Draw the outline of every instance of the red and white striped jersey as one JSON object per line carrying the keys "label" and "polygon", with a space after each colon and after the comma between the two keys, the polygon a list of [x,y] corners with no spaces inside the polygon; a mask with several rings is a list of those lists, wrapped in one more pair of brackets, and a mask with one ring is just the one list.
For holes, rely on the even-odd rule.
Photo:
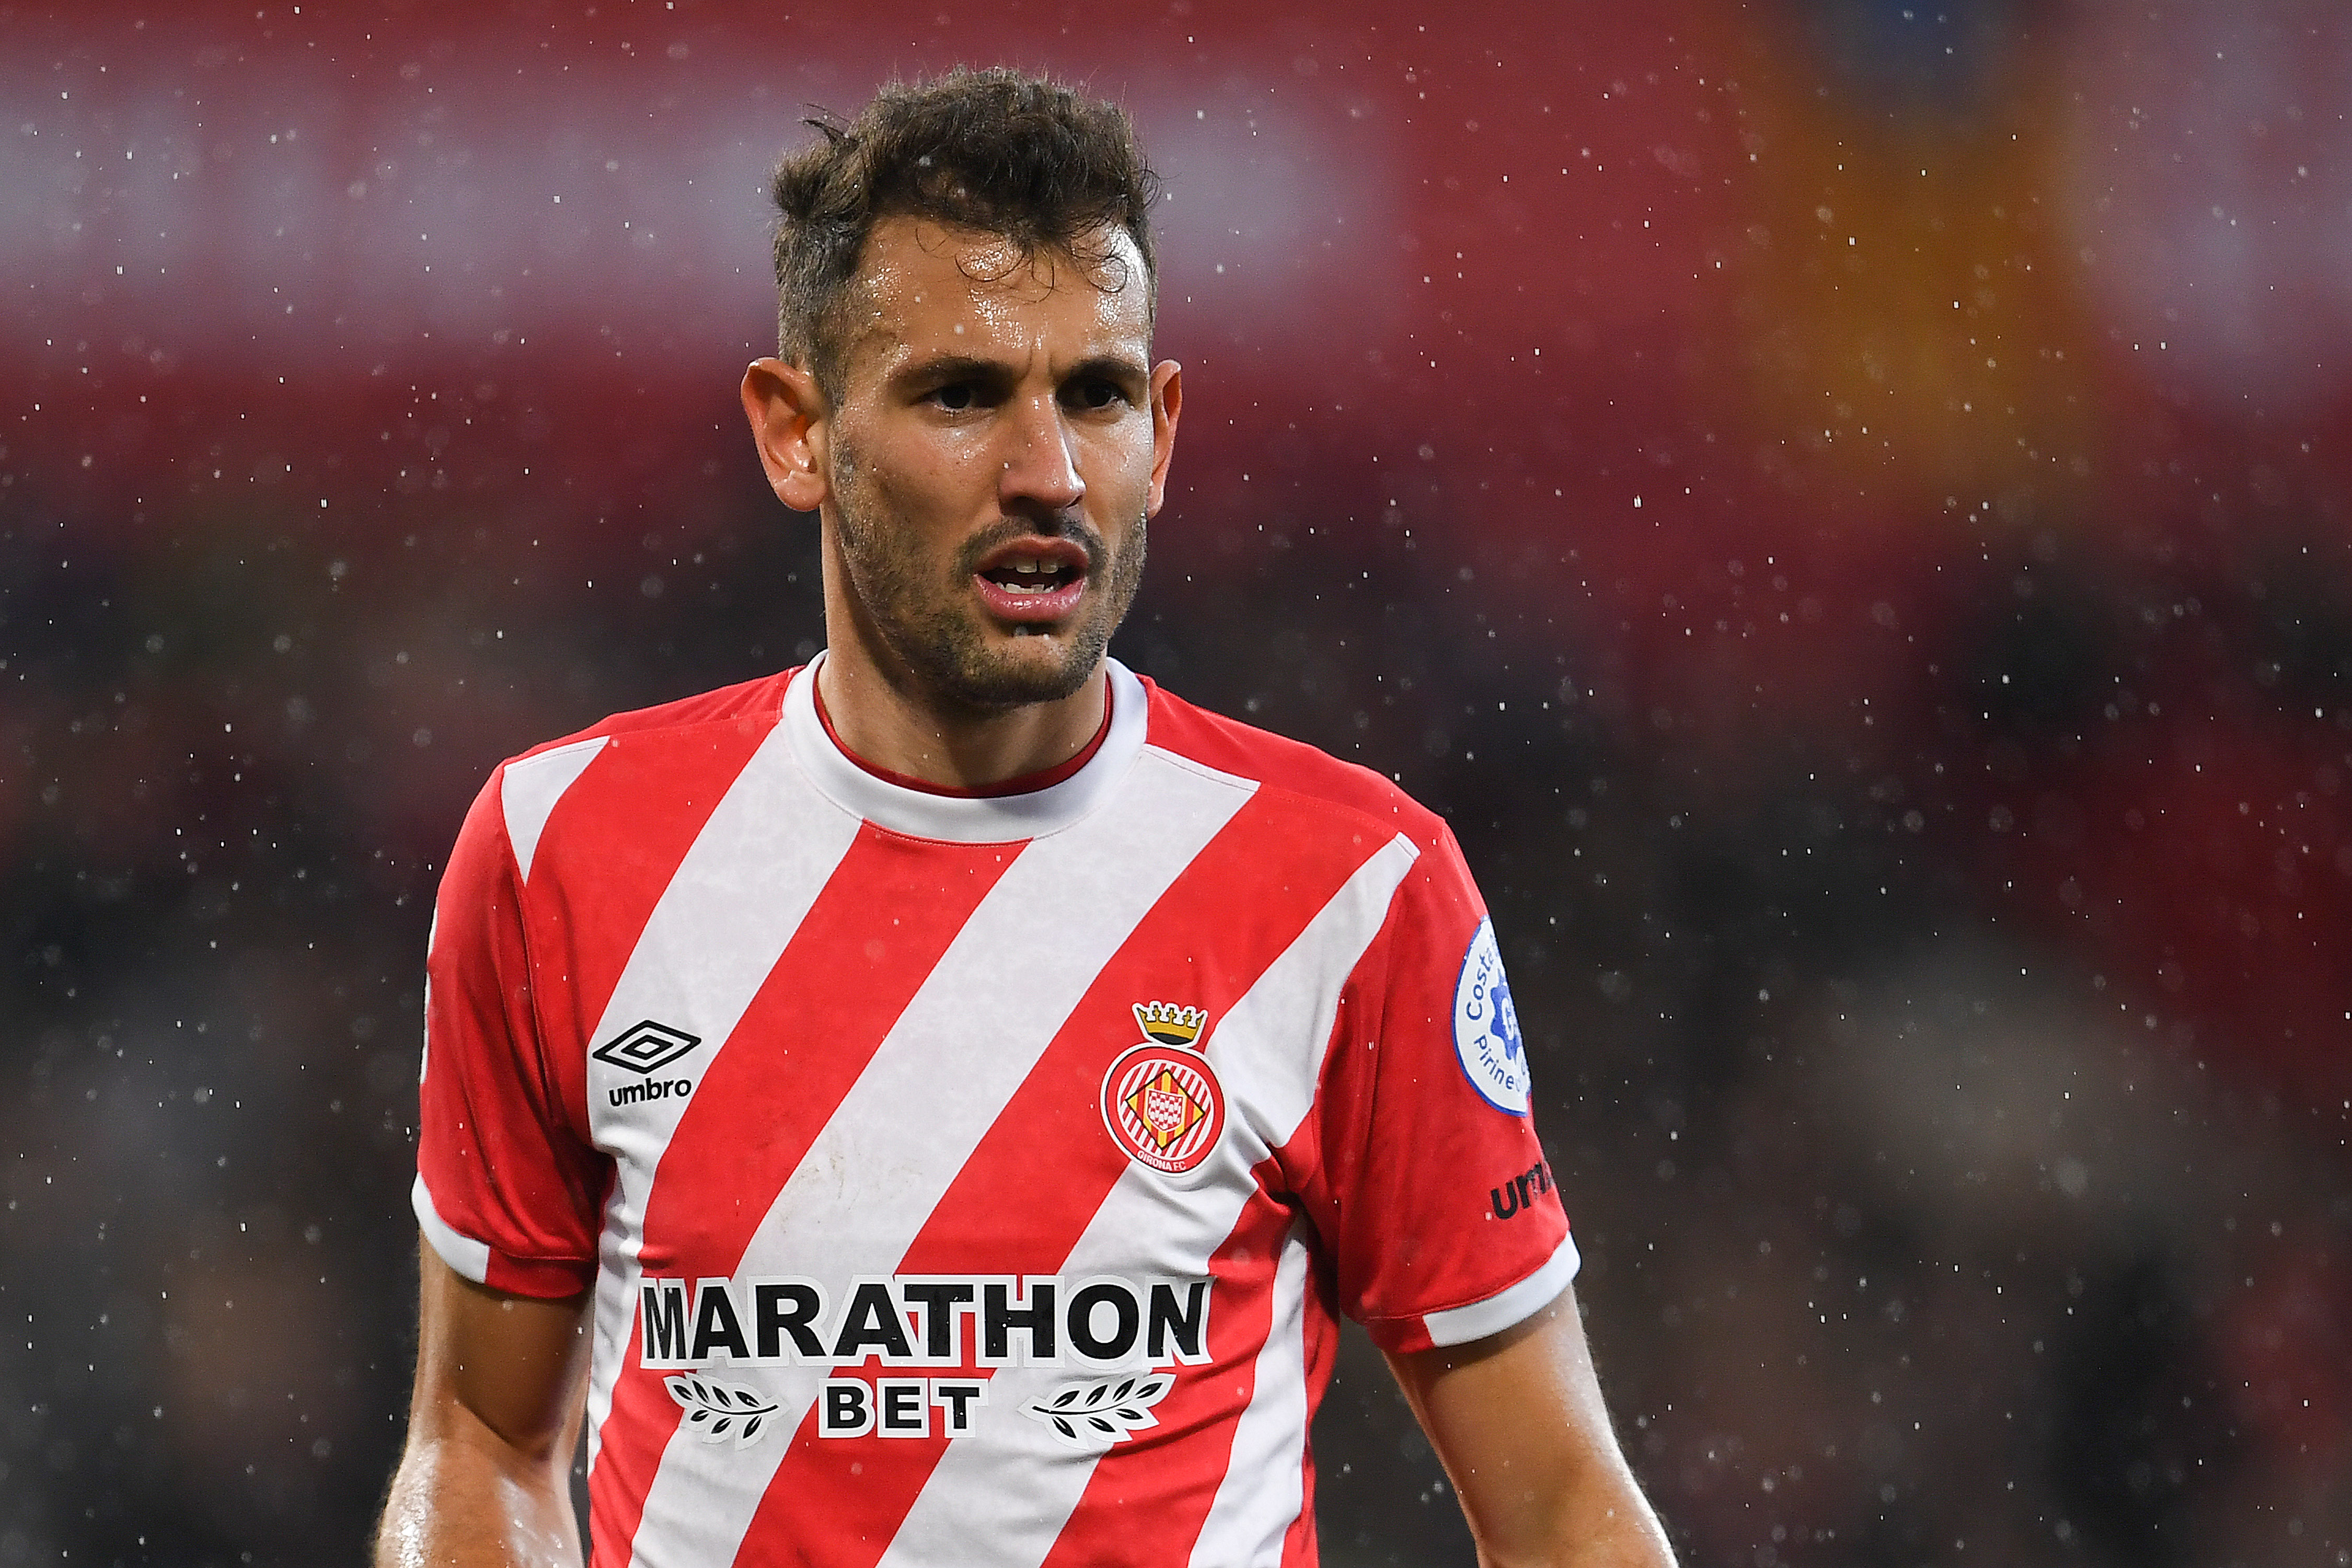
{"label": "red and white striped jersey", "polygon": [[968,798],[903,787],[842,752],[798,671],[622,717],[502,765],[472,808],[443,880],[431,952],[416,1211],[429,1242],[458,1273],[498,1289],[548,1298],[594,1289],[590,1486],[593,1560],[603,1564],[1298,1565],[1316,1561],[1308,1421],[1327,1383],[1342,1310],[1391,1351],[1466,1342],[1519,1322],[1568,1284],[1577,1256],[1528,1114],[1526,1062],[1490,926],[1448,829],[1377,774],[1195,709],[1112,664],[1108,732],[1076,773],[1027,793]]}

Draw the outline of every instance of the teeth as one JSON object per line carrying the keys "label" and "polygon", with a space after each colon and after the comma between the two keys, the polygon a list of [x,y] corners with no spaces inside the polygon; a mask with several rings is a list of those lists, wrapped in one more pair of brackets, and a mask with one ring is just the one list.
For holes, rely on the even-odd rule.
{"label": "teeth", "polygon": [[1062,584],[1063,570],[1059,563],[1034,557],[1017,557],[1006,561],[990,573],[1003,588],[1017,595],[1029,595],[1051,593]]}

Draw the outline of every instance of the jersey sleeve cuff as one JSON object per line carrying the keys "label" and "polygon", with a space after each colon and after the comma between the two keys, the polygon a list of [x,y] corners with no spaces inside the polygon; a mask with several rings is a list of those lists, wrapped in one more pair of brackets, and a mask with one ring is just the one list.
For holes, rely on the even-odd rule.
{"label": "jersey sleeve cuff", "polygon": [[1423,1314],[1368,1321],[1366,1326],[1381,1348],[1397,1352],[1454,1346],[1482,1339],[1516,1326],[1552,1302],[1567,1288],[1578,1271],[1581,1258],[1571,1235],[1564,1237],[1551,1256],[1521,1280],[1479,1300]]}
{"label": "jersey sleeve cuff", "polygon": [[451,1269],[472,1282],[508,1293],[556,1300],[575,1295],[593,1283],[594,1264],[567,1259],[520,1258],[502,1253],[453,1227],[440,1215],[420,1172],[412,1187],[412,1205],[425,1241]]}

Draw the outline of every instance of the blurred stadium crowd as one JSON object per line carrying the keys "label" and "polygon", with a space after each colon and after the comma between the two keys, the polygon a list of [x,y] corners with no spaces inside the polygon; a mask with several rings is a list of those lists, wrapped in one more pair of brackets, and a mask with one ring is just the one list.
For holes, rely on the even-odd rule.
{"label": "blurred stadium crowd", "polygon": [[[356,1556],[400,1437],[414,1300],[410,1172],[422,952],[438,858],[497,759],[614,710],[802,661],[820,636],[811,525],[775,508],[741,437],[731,384],[769,329],[760,184],[808,103],[851,110],[881,79],[968,60],[1048,67],[1131,104],[1169,178],[1160,333],[1188,371],[1188,422],[1150,585],[1117,651],[1181,693],[1388,771],[1451,817],[1491,900],[1535,1053],[1538,1117],[1588,1262],[1579,1288],[1628,1447],[1690,1563],[2352,1563],[2352,25],[2339,6],[1675,0],[1639,8],[1182,1],[1113,17],[1030,1],[771,9],[710,0],[314,5],[0,5],[0,1563],[302,1563]],[[1360,1341],[1318,1426],[1326,1556],[1337,1565],[1471,1561],[1442,1476]]]}

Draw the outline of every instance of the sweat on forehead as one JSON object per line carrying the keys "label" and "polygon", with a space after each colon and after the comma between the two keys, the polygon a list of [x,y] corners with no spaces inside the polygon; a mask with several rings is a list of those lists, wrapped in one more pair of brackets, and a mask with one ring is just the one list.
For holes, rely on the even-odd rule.
{"label": "sweat on forehead", "polygon": [[[1032,247],[1011,237],[951,227],[925,219],[890,218],[877,224],[844,298],[836,335],[844,372],[870,346],[898,340],[920,323],[935,331],[956,315],[969,312],[982,331],[1012,330],[1011,313],[1024,306],[1043,306],[1061,294],[1066,303],[1084,305],[1090,335],[1142,340],[1137,346],[1147,350],[1154,319],[1150,291],[1134,287],[1140,271],[1131,241],[1121,230],[1108,227],[1082,237],[1076,247]],[[946,330],[961,338],[965,325],[950,321]]]}

